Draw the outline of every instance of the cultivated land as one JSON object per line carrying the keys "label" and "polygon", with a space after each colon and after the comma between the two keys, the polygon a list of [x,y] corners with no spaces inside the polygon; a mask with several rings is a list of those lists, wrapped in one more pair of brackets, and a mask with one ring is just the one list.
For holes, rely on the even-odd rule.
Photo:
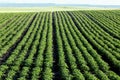
{"label": "cultivated land", "polygon": [[19,13],[0,13],[0,80],[120,80],[120,11],[118,10],[96,10],[94,11],[90,10],[84,11],[80,10],[82,11],[67,11],[37,12],[25,13],[27,12]]}
{"label": "cultivated land", "polygon": [[93,7],[0,7],[0,13],[11,13],[18,12],[16,13],[23,12],[47,12],[50,11],[48,12],[59,11],[72,11],[85,10],[115,10],[119,8],[107,8]]}

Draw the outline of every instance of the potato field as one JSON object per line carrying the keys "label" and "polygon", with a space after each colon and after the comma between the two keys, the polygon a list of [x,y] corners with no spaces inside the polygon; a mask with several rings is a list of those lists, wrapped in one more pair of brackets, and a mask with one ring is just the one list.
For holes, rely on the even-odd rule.
{"label": "potato field", "polygon": [[65,11],[43,12],[36,12],[6,13],[0,13],[0,80],[120,80],[120,10],[82,10],[80,11]]}

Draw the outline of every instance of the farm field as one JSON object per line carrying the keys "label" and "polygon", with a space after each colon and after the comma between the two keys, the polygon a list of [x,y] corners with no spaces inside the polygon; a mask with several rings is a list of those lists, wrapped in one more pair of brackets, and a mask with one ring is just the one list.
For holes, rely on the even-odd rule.
{"label": "farm field", "polygon": [[33,12],[11,13],[0,13],[0,80],[120,80],[120,10],[82,10],[80,11],[67,11]]}
{"label": "farm field", "polygon": [[107,8],[93,7],[80,7],[82,6],[78,7],[70,7],[72,6],[61,7],[63,6],[59,7],[55,6],[57,7],[0,7],[0,13],[18,13],[22,12],[20,13],[27,12],[46,12],[50,11],[48,12],[52,11],[50,12],[57,11],[72,11],[85,10],[119,10],[119,8]]}

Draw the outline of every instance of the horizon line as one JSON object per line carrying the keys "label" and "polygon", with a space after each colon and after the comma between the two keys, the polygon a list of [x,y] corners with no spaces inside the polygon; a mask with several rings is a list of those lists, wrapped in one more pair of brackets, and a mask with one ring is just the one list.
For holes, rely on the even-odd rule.
{"label": "horizon line", "polygon": [[115,5],[117,4],[76,4],[68,3],[70,4],[64,3],[18,3],[12,2],[4,3],[5,2],[1,3],[0,4],[54,4],[58,5],[56,4],[61,5],[94,5],[98,6],[96,5],[101,6],[120,6],[119,4]]}

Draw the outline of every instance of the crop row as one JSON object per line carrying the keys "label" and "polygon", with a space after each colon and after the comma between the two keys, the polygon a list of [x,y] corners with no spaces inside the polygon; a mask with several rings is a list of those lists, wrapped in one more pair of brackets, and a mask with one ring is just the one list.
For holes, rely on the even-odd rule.
{"label": "crop row", "polygon": [[118,11],[104,11],[100,10],[102,11],[65,11],[51,12],[29,13],[16,13],[12,14],[10,13],[2,14],[1,12],[0,19],[0,80],[120,80],[120,47],[119,26],[120,22],[119,21],[120,19]]}

